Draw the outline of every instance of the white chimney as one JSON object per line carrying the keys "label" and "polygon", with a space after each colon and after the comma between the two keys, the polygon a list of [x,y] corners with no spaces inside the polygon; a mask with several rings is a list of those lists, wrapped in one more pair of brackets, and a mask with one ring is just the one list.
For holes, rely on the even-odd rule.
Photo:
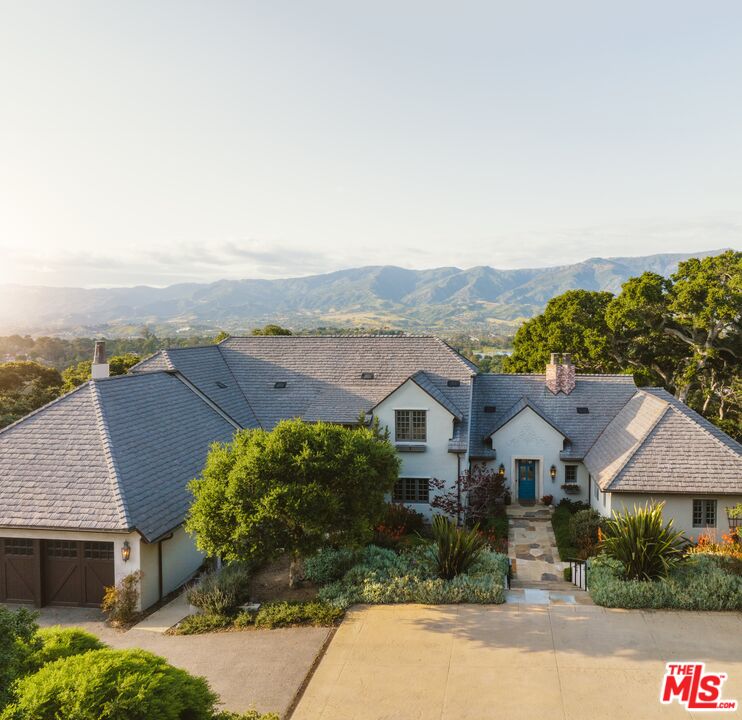
{"label": "white chimney", "polygon": [[92,378],[97,379],[108,378],[110,374],[109,365],[106,361],[105,341],[95,341],[94,355],[91,368]]}

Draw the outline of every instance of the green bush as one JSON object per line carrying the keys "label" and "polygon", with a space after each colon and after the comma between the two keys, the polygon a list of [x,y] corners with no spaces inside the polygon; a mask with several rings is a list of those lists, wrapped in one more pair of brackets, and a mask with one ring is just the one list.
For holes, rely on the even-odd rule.
{"label": "green bush", "polygon": [[599,533],[605,526],[605,519],[598,512],[593,509],[583,509],[570,516],[569,523],[570,540],[573,546],[577,548],[578,556],[583,559],[595,554],[596,552],[599,540]]}
{"label": "green bush", "polygon": [[561,561],[565,561],[571,558],[577,558],[578,551],[571,539],[570,524],[572,514],[570,507],[560,502],[553,513],[551,521]]}
{"label": "green bush", "polygon": [[259,629],[269,629],[297,625],[331,626],[341,619],[344,613],[342,609],[324,602],[279,602],[265,604],[261,606],[254,620],[255,627]]}
{"label": "green bush", "polygon": [[692,555],[682,565],[674,567],[667,578],[653,580],[623,579],[624,567],[622,562],[601,554],[590,561],[588,576],[589,593],[596,604],[608,607],[627,608],[661,608],[691,610],[742,610],[742,577],[726,573],[710,556]]}
{"label": "green bush", "polygon": [[110,622],[115,625],[128,625],[134,620],[137,614],[137,607],[139,599],[141,572],[138,570],[124,577],[118,585],[105,588],[101,609],[106,613]]}
{"label": "green bush", "polygon": [[185,671],[169,665],[164,659],[142,650],[121,650],[101,649],[62,659],[44,666],[39,671],[20,680],[17,685],[16,700],[2,713],[1,720],[58,720],[62,718],[73,720],[152,720],[209,720],[213,717],[216,698],[203,678],[193,677]]}
{"label": "green bush", "polygon": [[626,579],[653,580],[665,576],[682,561],[687,543],[681,532],[674,531],[672,519],[664,526],[662,512],[665,503],[648,503],[643,507],[634,506],[633,513],[626,510],[621,513],[614,513],[613,518],[606,521],[604,537],[601,548],[607,555],[621,562],[623,566],[623,574]]}
{"label": "green bush", "polygon": [[187,598],[189,603],[208,614],[220,615],[227,614],[239,605],[245,602],[249,598],[250,572],[248,566],[242,563],[233,563],[218,570],[210,572],[203,576],[199,582],[187,591]]}
{"label": "green bush", "polygon": [[397,554],[393,551],[372,546],[365,549],[358,564],[349,570],[343,578],[320,589],[319,598],[338,607],[344,608],[357,603],[385,604],[400,603],[421,603],[436,604],[459,603],[504,603],[504,581],[508,571],[508,560],[506,556],[484,549],[465,574],[459,575],[448,581],[437,577],[436,548],[430,543]]}
{"label": "green bush", "polygon": [[233,621],[229,615],[213,613],[198,614],[190,615],[183,619],[176,627],[173,632],[179,635],[187,635],[208,633],[226,629],[230,627]]}
{"label": "green bush", "polygon": [[590,505],[584,501],[578,500],[573,500],[569,498],[562,498],[557,505],[557,509],[562,509],[571,514],[574,514],[582,510],[590,509]]}
{"label": "green bush", "polygon": [[326,548],[306,560],[304,564],[304,574],[305,578],[319,585],[323,585],[341,578],[357,560],[358,552],[349,548],[334,549]]}
{"label": "green bush", "polygon": [[434,539],[436,547],[436,556],[437,574],[441,579],[450,580],[458,575],[466,573],[469,567],[474,563],[485,547],[486,541],[478,531],[478,525],[470,529],[457,527],[454,523],[445,516],[438,515],[433,518],[432,524]]}
{"label": "green bush", "polygon": [[106,647],[97,637],[79,628],[65,628],[57,626],[39,629],[36,636],[40,643],[39,647],[33,652],[29,659],[29,666],[35,670],[50,662],[63,658],[79,655],[92,650],[97,650]]}
{"label": "green bush", "polygon": [[256,613],[246,611],[242,611],[236,615],[233,621],[233,626],[237,629],[241,630],[250,627],[254,626]]}
{"label": "green bush", "polygon": [[22,608],[15,611],[10,610],[0,604],[0,710],[12,699],[12,687],[14,682],[28,671],[30,658],[41,644],[36,635],[38,628],[36,621],[38,614]]}

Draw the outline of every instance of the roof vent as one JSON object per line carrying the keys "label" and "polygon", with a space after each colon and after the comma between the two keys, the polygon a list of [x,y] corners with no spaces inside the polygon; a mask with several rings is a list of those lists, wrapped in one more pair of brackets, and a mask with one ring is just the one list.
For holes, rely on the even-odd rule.
{"label": "roof vent", "polygon": [[585,406],[577,406],[576,409],[577,414],[589,414],[589,408]]}
{"label": "roof vent", "polygon": [[228,388],[226,387],[228,386],[224,383],[220,381],[216,381],[215,383],[217,387],[224,389]]}
{"label": "roof vent", "polygon": [[285,381],[278,381],[274,383],[274,388],[277,389],[283,389],[287,387],[287,382]]}
{"label": "roof vent", "polygon": [[372,380],[375,378],[375,374],[372,372],[362,372],[361,375],[361,379],[366,380]]}
{"label": "roof vent", "polygon": [[495,413],[496,411],[496,406],[494,405],[485,405],[484,408],[484,412],[487,413]]}
{"label": "roof vent", "polygon": [[448,380],[447,382],[447,386],[450,387],[460,387],[461,384],[460,380]]}

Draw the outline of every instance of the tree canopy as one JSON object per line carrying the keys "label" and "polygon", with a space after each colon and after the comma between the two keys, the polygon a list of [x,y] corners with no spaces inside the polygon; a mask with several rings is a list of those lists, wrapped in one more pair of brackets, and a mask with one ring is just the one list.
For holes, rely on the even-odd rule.
{"label": "tree canopy", "polygon": [[231,442],[212,445],[201,476],[189,485],[194,498],[185,526],[195,537],[197,547],[204,552],[230,561],[270,558],[288,550],[294,558],[305,557],[325,545],[362,543],[371,537],[374,525],[381,516],[385,505],[385,495],[390,492],[397,478],[399,462],[395,449],[378,427],[346,427],[325,423],[310,424],[297,419],[281,421],[271,432],[260,429],[239,431]]}
{"label": "tree canopy", "polygon": [[[62,373],[62,377],[64,381],[64,391],[69,391],[91,379],[91,360],[84,360],[67,368]],[[125,353],[127,354],[111,356],[108,360],[110,376],[116,376],[126,374],[130,368],[141,360],[140,356],[133,353]]]}
{"label": "tree canopy", "polygon": [[254,328],[251,332],[252,335],[257,336],[261,335],[274,336],[288,336],[292,335],[292,331],[288,329],[275,324],[269,324],[261,328]]}
{"label": "tree canopy", "polygon": [[0,364],[0,427],[14,422],[30,412],[51,401],[59,395],[63,383],[61,375],[56,369],[30,361],[16,361]]}
{"label": "tree canopy", "polygon": [[701,259],[693,258],[679,264],[677,272],[668,279],[650,271],[628,280],[615,298],[609,293],[569,291],[549,301],[544,313],[526,322],[516,333],[513,355],[504,362],[506,372],[542,372],[550,352],[571,352],[578,370],[584,372],[632,372],[639,385],[661,385],[737,438],[742,437],[742,383],[739,369],[742,362],[742,252],[730,250],[718,255]]}

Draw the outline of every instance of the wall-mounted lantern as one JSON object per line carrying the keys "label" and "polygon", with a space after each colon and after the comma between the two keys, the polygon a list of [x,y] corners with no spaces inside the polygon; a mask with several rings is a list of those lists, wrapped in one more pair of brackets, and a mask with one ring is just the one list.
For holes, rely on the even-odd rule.
{"label": "wall-mounted lantern", "polygon": [[550,476],[553,482],[556,478],[557,474],[557,469],[555,465],[552,465],[550,469]]}
{"label": "wall-mounted lantern", "polygon": [[501,463],[499,466],[498,473],[501,478],[503,478],[505,475],[505,468],[503,464]]}
{"label": "wall-mounted lantern", "polygon": [[129,542],[125,540],[121,548],[121,555],[123,562],[127,562],[130,558],[131,548]]}

